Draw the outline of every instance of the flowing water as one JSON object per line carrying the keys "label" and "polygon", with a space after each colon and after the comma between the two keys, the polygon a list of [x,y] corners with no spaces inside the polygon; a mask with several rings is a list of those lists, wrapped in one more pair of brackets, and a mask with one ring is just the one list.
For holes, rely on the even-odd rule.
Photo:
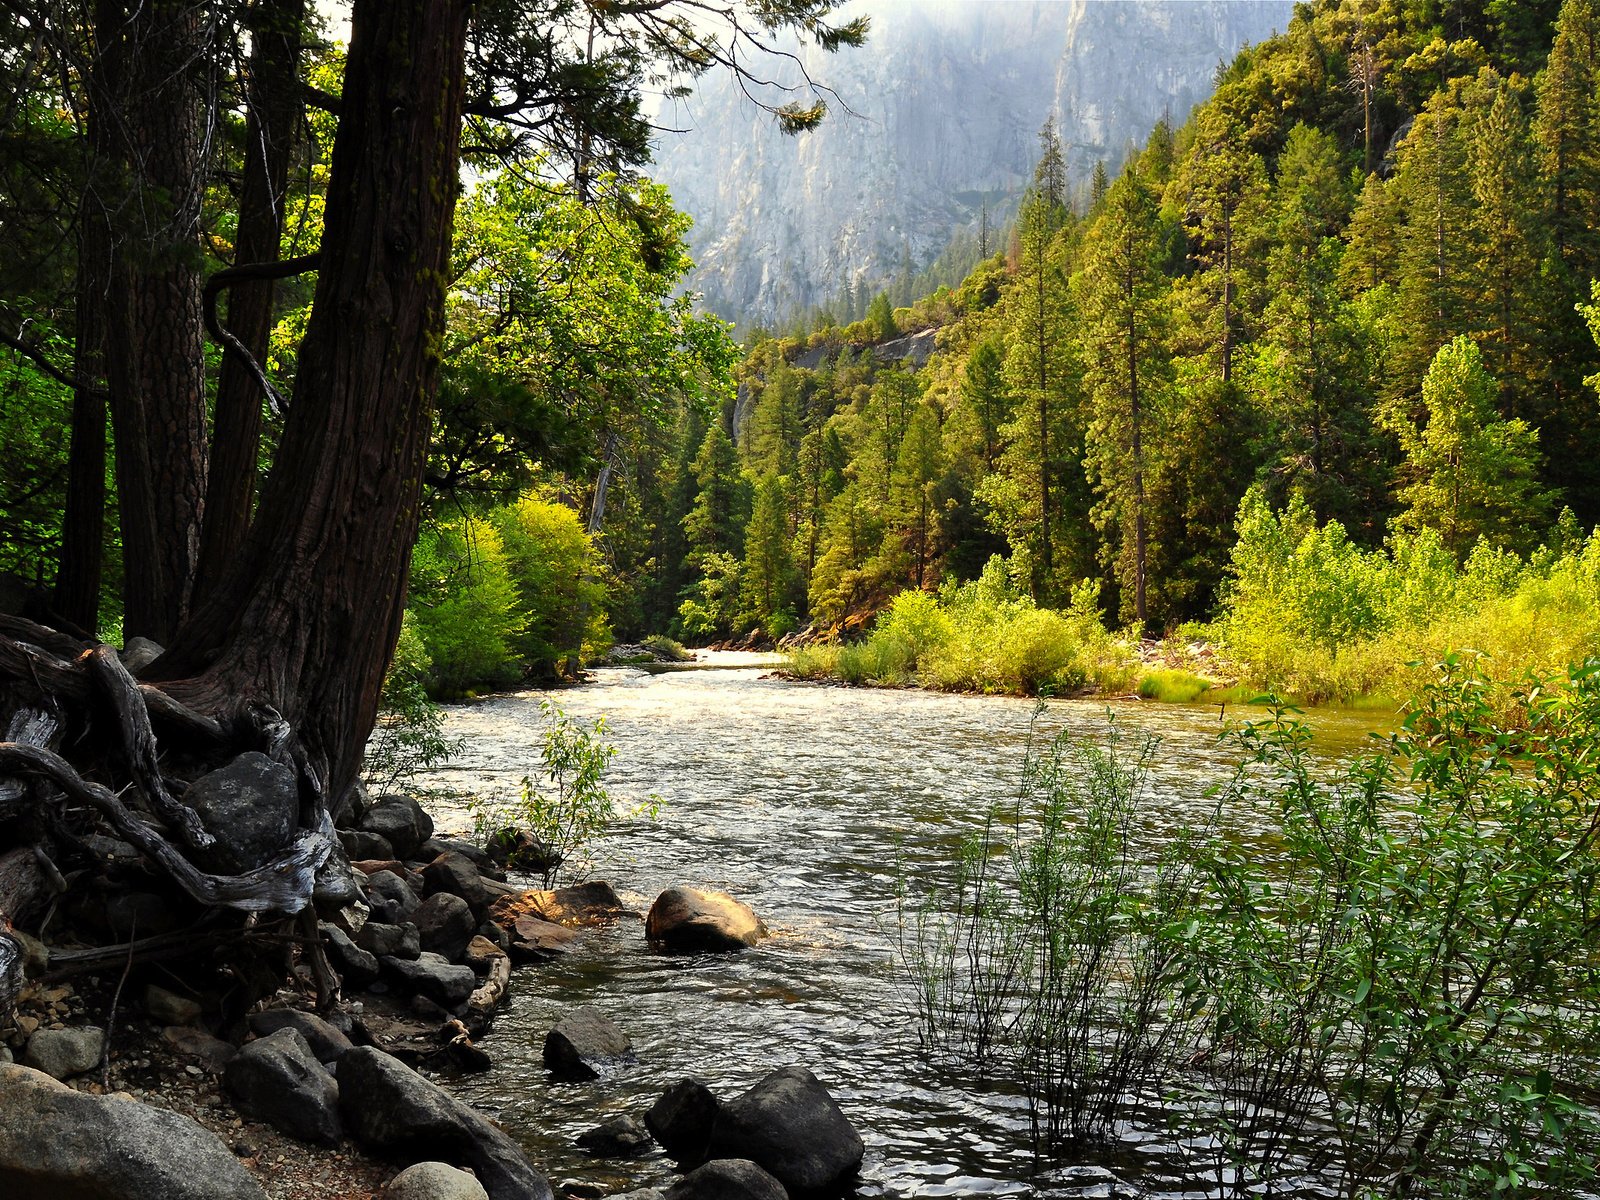
{"label": "flowing water", "polygon": [[[660,795],[658,820],[624,822],[591,848],[588,877],[607,879],[641,913],[660,890],[677,883],[727,890],[751,904],[775,936],[737,956],[669,957],[650,953],[637,922],[588,932],[561,961],[516,970],[510,1003],[485,1042],[496,1065],[457,1090],[500,1120],[558,1183],[585,1182],[612,1190],[669,1183],[673,1165],[661,1155],[626,1163],[589,1159],[574,1147],[575,1135],[616,1114],[641,1113],[670,1082],[690,1074],[731,1097],[777,1066],[799,1063],[814,1071],[852,1119],[867,1145],[859,1194],[866,1196],[1204,1197],[1204,1181],[1186,1177],[1185,1156],[1158,1128],[1128,1131],[1125,1152],[1036,1165],[1021,1097],[939,1070],[918,1050],[911,995],[897,972],[896,887],[946,871],[963,836],[978,828],[987,804],[1014,793],[1035,710],[1030,700],[820,687],[768,677],[752,656],[713,655],[710,670],[599,670],[596,683],[558,693],[568,714],[591,720],[605,714],[617,753],[607,780],[623,800]],[[1144,705],[1129,701],[1109,705],[1120,725],[1151,731],[1162,739],[1141,831],[1153,840],[1208,816],[1207,788],[1229,773],[1218,708]],[[447,731],[467,738],[466,753],[422,783],[459,792],[509,792],[537,766],[542,693],[521,693],[450,708]],[[595,1083],[553,1082],[540,1062],[544,1034],[567,1008],[594,1004],[629,1032],[639,1063]],[[1067,730],[1103,736],[1109,707],[1101,701],[1057,701],[1038,715],[1036,737]],[[1354,748],[1380,723],[1367,715],[1318,713],[1319,742],[1331,750]],[[442,800],[431,803],[442,830],[466,828],[465,813]]]}

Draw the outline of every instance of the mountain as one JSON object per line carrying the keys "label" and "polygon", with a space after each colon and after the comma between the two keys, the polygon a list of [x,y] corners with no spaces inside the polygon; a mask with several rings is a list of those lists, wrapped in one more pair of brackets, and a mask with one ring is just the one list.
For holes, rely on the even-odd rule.
{"label": "mountain", "polygon": [[742,325],[780,321],[854,289],[859,306],[889,280],[924,268],[960,234],[972,245],[986,203],[997,217],[1012,212],[1033,171],[1041,125],[1054,115],[1073,181],[1082,183],[1101,159],[1113,170],[1165,113],[1180,125],[1194,105],[1208,97],[1219,63],[1288,24],[1292,0],[861,0],[844,11],[869,13],[873,29],[866,47],[826,54],[809,47],[795,50],[806,71],[838,93],[821,128],[787,137],[726,72],[709,74],[692,96],[663,108],[654,174],[696,222],[690,245],[698,265],[687,286],[703,294],[706,308]]}

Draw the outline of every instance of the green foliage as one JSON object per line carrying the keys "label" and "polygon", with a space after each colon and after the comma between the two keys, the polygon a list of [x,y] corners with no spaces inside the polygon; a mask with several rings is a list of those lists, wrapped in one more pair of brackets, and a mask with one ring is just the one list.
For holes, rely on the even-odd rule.
{"label": "green foliage", "polygon": [[522,626],[511,647],[526,670],[544,674],[555,673],[569,656],[584,660],[602,650],[612,639],[605,620],[606,589],[601,580],[602,565],[597,551],[575,512],[565,505],[530,495],[492,514],[491,519],[501,539],[506,568],[515,585]]}
{"label": "green foliage", "polygon": [[900,947],[925,1046],[946,1063],[1015,1085],[1028,1100],[1036,1131],[1052,1146],[1111,1141],[1159,1100],[1193,1178],[1215,1180],[1223,1197],[1257,1196],[1287,1180],[1342,1200],[1409,1197],[1460,1200],[1578,1194],[1595,1178],[1600,1129],[1586,1085],[1600,1061],[1600,979],[1594,974],[1589,915],[1600,898],[1595,740],[1600,734],[1600,661],[1518,687],[1509,714],[1497,714],[1493,688],[1471,663],[1448,658],[1406,711],[1399,734],[1334,765],[1314,754],[1310,730],[1287,709],[1226,735],[1239,767],[1219,796],[1214,819],[1154,847],[1137,837],[1155,746],[1112,729],[1101,747],[1063,737],[1026,759],[1016,800],[1001,802],[935,886],[902,896]]}
{"label": "green foliage", "polygon": [[468,802],[479,838],[512,846],[521,844],[519,833],[531,838],[531,846],[512,862],[514,866],[541,872],[544,887],[550,887],[564,868],[571,868],[573,856],[598,837],[618,818],[655,817],[660,799],[654,796],[636,808],[621,813],[603,778],[616,749],[606,739],[606,721],[602,715],[590,728],[565,714],[556,702],[546,699],[540,706],[545,725],[540,745],[541,768],[537,776],[525,776],[515,797],[473,797]]}
{"label": "green foliage", "polygon": [[424,531],[412,558],[411,611],[430,664],[430,687],[438,695],[458,695],[479,684],[507,684],[518,676],[513,648],[524,631],[524,619],[518,608],[518,592],[509,572],[501,536],[493,524],[480,518],[468,516]]}
{"label": "green foliage", "polygon": [[443,731],[443,710],[429,698],[428,689],[432,665],[413,613],[407,610],[383,690],[378,721],[368,745],[363,764],[363,779],[369,791],[380,794],[402,788],[418,773],[433,768],[460,754],[465,747],[465,738],[447,738]]}
{"label": "green foliage", "polygon": [[1364,695],[1404,696],[1426,681],[1418,662],[1439,659],[1456,650],[1485,654],[1495,677],[1506,685],[1531,672],[1549,673],[1600,650],[1600,535],[1582,539],[1569,514],[1548,545],[1525,558],[1480,539],[1461,564],[1434,529],[1392,535],[1385,549],[1362,550],[1336,521],[1318,526],[1305,503],[1295,498],[1283,512],[1274,512],[1257,489],[1242,503],[1225,610],[1213,628],[1225,654],[1252,686],[1312,701],[1351,700]]}

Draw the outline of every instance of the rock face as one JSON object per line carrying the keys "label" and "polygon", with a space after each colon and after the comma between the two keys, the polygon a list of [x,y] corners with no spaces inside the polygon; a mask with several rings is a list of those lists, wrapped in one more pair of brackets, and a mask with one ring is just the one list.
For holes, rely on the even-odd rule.
{"label": "rock face", "polygon": [[723,1104],[713,1127],[709,1155],[714,1158],[749,1158],[773,1175],[792,1193],[819,1193],[837,1191],[858,1170],[864,1151],[863,1141],[829,1094],[810,1071],[799,1067],[785,1067],[770,1073],[740,1097]]}
{"label": "rock face", "polygon": [[707,1163],[686,1175],[664,1193],[665,1200],[789,1200],[789,1195],[780,1181],[755,1162],[744,1159],[719,1159]]}
{"label": "rock face", "polygon": [[571,1011],[547,1034],[543,1049],[543,1061],[558,1077],[581,1080],[598,1078],[602,1072],[632,1061],[634,1057],[631,1041],[616,1024],[592,1008],[585,1007]]}
{"label": "rock face", "polygon": [[245,1045],[227,1066],[224,1082],[241,1109],[296,1139],[326,1146],[337,1146],[341,1135],[338,1086],[298,1031],[288,1026]]}
{"label": "rock face", "polygon": [[[776,323],[857,285],[861,306],[905,265],[925,267],[960,233],[975,245],[982,206],[989,204],[994,230],[1013,212],[1038,158],[1038,131],[1054,113],[1073,184],[1083,185],[1100,159],[1114,176],[1130,142],[1142,145],[1164,112],[1178,125],[1211,91],[1217,63],[1289,24],[1292,0],[920,0],[914,4],[875,0],[850,7],[872,17],[868,46],[830,55],[809,47],[797,51],[808,72],[837,89],[838,100],[819,129],[789,138],[724,73],[709,72],[689,98],[663,108],[659,125],[684,132],[659,135],[654,173],[693,220],[689,289],[704,293],[705,307],[738,323]],[[768,71],[786,84],[794,77],[774,62]]]}
{"label": "rock face", "polygon": [[662,949],[678,952],[695,952],[740,950],[754,945],[768,934],[765,926],[748,906],[726,893],[676,886],[661,893],[652,906],[646,920],[646,937]]}
{"label": "rock face", "polygon": [[471,1167],[491,1200],[552,1200],[549,1182],[530,1165],[517,1144],[480,1114],[454,1098],[389,1055],[370,1047],[359,1047],[340,1057],[337,1071],[345,1126],[353,1136],[372,1148],[422,1161],[435,1159]]}
{"label": "rock face", "polygon": [[12,1200],[265,1200],[265,1194],[219,1138],[188,1118],[136,1102],[77,1093],[36,1071],[12,1065],[0,1065],[0,1195]]}
{"label": "rock face", "polygon": [[258,752],[243,753],[226,766],[198,778],[190,788],[184,800],[195,809],[207,831],[216,836],[216,844],[203,854],[208,864],[221,871],[237,874],[263,864],[286,846],[293,835],[299,811],[298,790],[293,771]]}

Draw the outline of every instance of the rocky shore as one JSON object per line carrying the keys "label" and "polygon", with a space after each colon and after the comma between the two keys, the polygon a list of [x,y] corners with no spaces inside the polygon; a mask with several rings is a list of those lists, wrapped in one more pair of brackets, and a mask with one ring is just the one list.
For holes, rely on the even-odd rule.
{"label": "rocky shore", "polygon": [[[493,1020],[513,987],[538,987],[537,964],[570,952],[584,927],[639,919],[605,882],[551,890],[517,887],[496,858],[470,841],[437,836],[425,808],[406,795],[359,799],[341,818],[338,835],[351,865],[343,903],[319,905],[320,954],[293,941],[263,949],[260,968],[288,982],[239,1013],[223,977],[198,986],[194,958],[207,952],[200,939],[186,954],[70,976],[72,959],[30,940],[29,977],[0,1056],[0,1192],[15,1200],[63,1196],[209,1198],[382,1197],[386,1200],[542,1200],[560,1194],[596,1200],[594,1189],[556,1187],[507,1134],[440,1084],[491,1066]],[[802,1066],[779,1064],[744,1095],[719,1098],[690,1077],[671,1086],[647,1112],[612,1119],[578,1141],[589,1155],[624,1160],[662,1151],[684,1172],[669,1189],[626,1192],[629,1200],[825,1196],[845,1190],[862,1162],[862,1140],[815,1076]],[[661,894],[643,921],[641,934],[658,953],[732,953],[765,938],[767,929],[748,907],[727,894],[677,886]],[[602,1080],[633,1061],[628,1035],[594,1008],[565,1013],[545,1035],[544,1060],[554,1079]],[[231,839],[248,843],[263,781],[242,778],[214,802],[236,810]],[[115,897],[146,929],[163,924],[157,896]],[[337,1002],[317,1004],[329,996],[322,959],[338,976]]]}

